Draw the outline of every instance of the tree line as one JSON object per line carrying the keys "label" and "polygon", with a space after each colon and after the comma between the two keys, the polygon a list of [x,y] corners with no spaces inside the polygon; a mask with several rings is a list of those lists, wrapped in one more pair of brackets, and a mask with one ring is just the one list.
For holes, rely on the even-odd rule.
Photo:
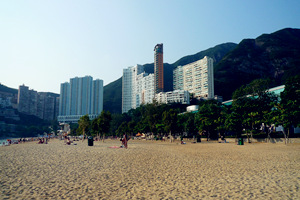
{"label": "tree line", "polygon": [[138,133],[143,133],[150,134],[157,138],[165,136],[178,136],[195,137],[200,135],[208,140],[231,135],[237,137],[247,136],[249,143],[254,135],[263,132],[270,139],[274,133],[275,127],[280,125],[284,128],[282,133],[287,140],[293,133],[293,128],[300,126],[300,75],[289,78],[286,82],[284,91],[278,96],[273,93],[268,91],[269,87],[269,80],[260,79],[252,81],[250,84],[242,86],[234,92],[232,97],[233,101],[231,106],[227,106],[215,100],[195,101],[199,107],[198,112],[185,112],[187,105],[175,104],[168,105],[155,102],[151,104],[142,105],[136,109],[132,109],[126,113],[120,114],[112,114],[107,111],[103,111],[96,119],[90,121],[88,115],[81,117],[77,126],[73,124],[71,127],[73,134],[84,134],[103,137],[108,136],[121,136],[125,133],[134,136]]}

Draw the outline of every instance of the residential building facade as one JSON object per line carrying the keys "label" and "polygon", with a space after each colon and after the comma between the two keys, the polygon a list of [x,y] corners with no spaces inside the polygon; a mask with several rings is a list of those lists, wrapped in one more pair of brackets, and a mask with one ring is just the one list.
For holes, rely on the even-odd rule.
{"label": "residential building facade", "polygon": [[190,95],[188,91],[182,90],[176,90],[172,91],[166,92],[161,92],[155,95],[156,99],[157,102],[163,104],[170,104],[175,103],[186,104],[190,104]]}
{"label": "residential building facade", "polygon": [[195,62],[182,66],[178,66],[173,72],[173,89],[178,90],[186,90],[193,94],[195,96],[193,97],[201,98],[205,98],[210,99],[214,98],[214,89],[213,66],[213,59],[206,56],[204,58]]}
{"label": "residential building facade", "polygon": [[57,102],[58,95],[56,94],[51,93],[47,92],[38,92],[33,90],[29,90],[29,87],[25,86],[26,85],[21,85],[20,87],[19,85],[18,96],[18,111],[25,114],[32,115],[39,117],[41,119],[50,121],[56,119],[56,118],[58,114],[58,100]]}
{"label": "residential building facade", "polygon": [[89,114],[90,119],[94,119],[102,112],[103,108],[103,80],[99,79],[95,80],[90,76],[86,76],[84,77],[76,77],[70,79],[70,83],[66,82],[61,84],[60,97],[60,103],[58,121],[61,122],[76,122],[84,115]]}
{"label": "residential building facade", "polygon": [[134,65],[136,66],[129,67],[125,69],[123,69],[122,86],[122,113],[124,113],[128,111],[133,108],[136,108],[136,86],[137,76],[145,71],[142,65]]}
{"label": "residential building facade", "polygon": [[130,67],[123,69],[122,86],[122,113],[128,112],[131,109],[135,109],[141,105],[142,104],[152,103],[154,98],[154,74],[149,74],[144,72],[144,69],[142,65],[135,65],[137,66]]}

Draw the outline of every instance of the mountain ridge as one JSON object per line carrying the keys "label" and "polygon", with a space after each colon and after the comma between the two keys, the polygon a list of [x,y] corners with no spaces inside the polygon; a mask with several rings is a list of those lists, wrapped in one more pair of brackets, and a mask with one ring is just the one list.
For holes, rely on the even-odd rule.
{"label": "mountain ridge", "polygon": [[235,89],[250,82],[255,79],[271,79],[271,87],[284,84],[285,80],[289,77],[300,73],[300,29],[287,28],[268,34],[263,34],[254,39],[245,39],[240,42],[237,47],[227,54],[219,63],[215,65],[214,70],[215,94],[222,95],[224,100],[232,99],[230,98]]}

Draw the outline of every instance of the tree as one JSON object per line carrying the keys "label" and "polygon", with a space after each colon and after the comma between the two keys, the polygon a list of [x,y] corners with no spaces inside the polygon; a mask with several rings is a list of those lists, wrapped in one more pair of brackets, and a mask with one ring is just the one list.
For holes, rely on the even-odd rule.
{"label": "tree", "polygon": [[134,133],[136,124],[135,121],[134,122],[133,120],[129,122],[128,125],[128,130],[131,135],[131,137]]}
{"label": "tree", "polygon": [[229,111],[227,107],[223,105],[220,108],[220,114],[216,121],[217,125],[217,129],[219,134],[219,136],[223,136],[225,138],[226,127],[225,124],[226,119],[228,116],[228,111]]}
{"label": "tree", "polygon": [[283,132],[285,137],[285,143],[287,144],[288,139],[290,135],[290,130],[294,127],[300,126],[300,77],[298,74],[297,76],[289,78],[286,83],[284,91],[280,94],[281,99],[280,104],[277,104],[275,112],[277,113],[276,117],[275,117],[277,122],[276,125],[282,125],[284,128]]}
{"label": "tree", "polygon": [[[163,114],[162,122],[163,120],[164,129],[167,134],[168,132],[171,137],[173,132],[173,134],[174,134],[176,130],[177,126],[177,113],[172,109],[168,110],[170,111],[164,111]],[[172,138],[171,141],[172,143]]]}
{"label": "tree", "polygon": [[180,130],[185,132],[189,135],[187,136],[196,136],[197,132],[197,128],[195,124],[195,114],[190,112],[178,116],[178,125],[182,126],[182,128]]}
{"label": "tree", "polygon": [[250,129],[250,134],[251,140],[253,137],[253,131],[258,131],[263,123],[266,123],[266,117],[264,116],[267,112],[271,112],[273,105],[272,103],[276,101],[277,97],[272,93],[268,91],[269,84],[269,80],[258,79],[253,81],[249,84],[245,86],[242,86],[236,90],[233,94],[233,99],[232,110],[236,116],[241,118],[241,128],[246,130],[247,137],[249,144],[251,141],[248,132]]}
{"label": "tree", "polygon": [[79,128],[82,132],[83,136],[83,139],[82,142],[85,138],[85,134],[88,129],[90,125],[90,120],[88,115],[85,115],[81,117],[78,122],[79,126]]}
{"label": "tree", "polygon": [[233,112],[230,113],[227,117],[225,121],[225,125],[226,129],[232,131],[236,133],[236,137],[240,138],[242,134],[243,127],[242,126],[242,120],[239,114],[233,111]]}
{"label": "tree", "polygon": [[112,119],[111,114],[109,111],[102,111],[100,115],[97,120],[98,125],[98,129],[102,137],[104,143],[105,136],[105,133],[109,133],[108,132],[110,128],[110,123]]}
{"label": "tree", "polygon": [[127,134],[129,132],[127,122],[123,122],[118,128],[117,130],[117,134],[119,137],[123,137],[122,136],[125,132]]}
{"label": "tree", "polygon": [[207,101],[202,102],[202,105],[199,106],[199,110],[195,117],[196,125],[199,131],[206,133],[207,138],[207,142],[210,139],[217,139],[218,137],[216,130],[218,126],[218,119],[220,116],[220,103],[214,100],[209,100]]}

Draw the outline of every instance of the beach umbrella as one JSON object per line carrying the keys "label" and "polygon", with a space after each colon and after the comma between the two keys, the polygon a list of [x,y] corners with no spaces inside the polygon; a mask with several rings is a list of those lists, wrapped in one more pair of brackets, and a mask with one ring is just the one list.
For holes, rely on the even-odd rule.
{"label": "beach umbrella", "polygon": [[136,135],[137,137],[142,136],[142,135],[143,134],[139,133]]}

